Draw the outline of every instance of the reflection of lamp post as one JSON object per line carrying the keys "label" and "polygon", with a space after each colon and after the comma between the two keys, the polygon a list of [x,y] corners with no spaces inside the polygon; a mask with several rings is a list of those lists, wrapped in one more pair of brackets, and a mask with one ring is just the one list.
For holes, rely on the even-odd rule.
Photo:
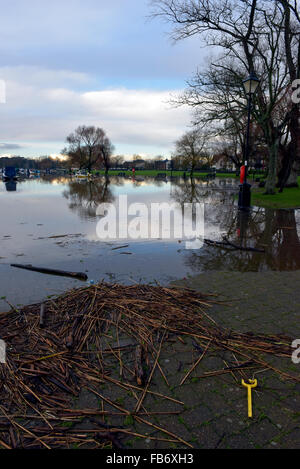
{"label": "reflection of lamp post", "polygon": [[259,80],[253,72],[251,72],[248,78],[243,81],[243,85],[248,99],[248,114],[247,127],[246,140],[244,150],[244,176],[243,181],[240,187],[239,202],[239,209],[249,210],[251,203],[251,185],[247,183],[247,171],[249,156],[250,125],[251,115],[252,102],[252,98],[259,84]]}
{"label": "reflection of lamp post", "polygon": [[247,247],[247,232],[250,219],[250,215],[249,211],[240,211],[238,212],[237,221],[237,236],[239,239],[240,243],[239,243],[241,247]]}

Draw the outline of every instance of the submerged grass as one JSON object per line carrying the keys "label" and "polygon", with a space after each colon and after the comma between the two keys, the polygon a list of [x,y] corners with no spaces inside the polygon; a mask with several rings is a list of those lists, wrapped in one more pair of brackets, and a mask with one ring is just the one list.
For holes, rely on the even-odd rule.
{"label": "submerged grass", "polygon": [[[191,176],[189,171],[175,171],[171,172],[170,170],[136,170],[134,175],[143,176],[150,176],[155,177],[159,174],[165,173],[167,176],[171,176],[171,174],[175,177],[183,177],[185,173],[187,177]],[[112,176],[114,175],[118,175],[119,173],[123,173],[127,176],[132,176],[132,171],[115,170],[111,170],[107,173]],[[215,177],[226,178],[235,178],[237,174],[233,173],[227,173],[217,172]],[[194,171],[194,177],[205,177],[211,173],[207,171]],[[94,172],[97,174],[105,174],[104,170]]]}
{"label": "submerged grass", "polygon": [[[282,193],[277,192],[273,195],[268,195],[264,194],[265,190],[264,188],[258,188],[252,191],[252,203],[259,206],[277,209],[287,209],[300,208],[300,188],[285,188]],[[300,177],[298,177],[298,183],[300,187]]]}

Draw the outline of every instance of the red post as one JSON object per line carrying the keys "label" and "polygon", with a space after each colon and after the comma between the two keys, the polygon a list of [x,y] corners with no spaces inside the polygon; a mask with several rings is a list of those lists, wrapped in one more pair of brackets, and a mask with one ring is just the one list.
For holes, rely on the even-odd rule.
{"label": "red post", "polygon": [[242,185],[245,181],[246,171],[246,167],[244,164],[242,167],[241,165],[240,174],[240,182]]}

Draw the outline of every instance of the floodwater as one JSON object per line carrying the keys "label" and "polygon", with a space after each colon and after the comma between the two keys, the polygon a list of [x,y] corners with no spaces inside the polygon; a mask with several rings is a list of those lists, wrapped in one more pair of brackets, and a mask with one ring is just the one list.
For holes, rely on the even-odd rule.
{"label": "floodwater", "polygon": [[[254,207],[249,214],[238,213],[236,197],[239,183],[234,179],[196,180],[156,180],[149,178],[135,180],[113,177],[108,182],[103,177],[92,182],[50,177],[7,184],[0,182],[0,311],[9,309],[8,303],[15,305],[37,302],[73,287],[82,286],[84,282],[67,278],[47,275],[13,268],[10,264],[15,263],[87,273],[89,279],[87,283],[102,280],[129,284],[143,282],[166,284],[173,280],[211,270],[238,271],[293,270],[300,269],[300,210],[273,210]],[[186,240],[175,237],[165,239],[162,233],[150,239],[132,239],[125,236],[121,239],[99,239],[96,229],[98,223],[102,218],[96,213],[100,203],[111,203],[117,208],[121,195],[128,197],[128,206],[133,203],[176,203],[176,214],[182,213],[183,204],[197,202],[204,203],[204,237],[219,242],[224,236],[233,244],[246,248],[256,248],[266,252],[234,250],[230,247],[210,246],[200,243],[197,249],[186,249]],[[118,216],[117,229],[124,228],[124,219]],[[177,223],[175,217],[171,229]]]}

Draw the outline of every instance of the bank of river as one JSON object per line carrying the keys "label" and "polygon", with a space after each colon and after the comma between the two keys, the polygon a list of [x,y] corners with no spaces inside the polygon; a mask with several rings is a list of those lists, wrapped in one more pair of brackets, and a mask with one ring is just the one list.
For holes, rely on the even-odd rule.
{"label": "bank of river", "polygon": [[[128,383],[135,384],[134,378],[129,373],[127,366],[132,367],[134,362],[130,354],[133,339],[122,332],[116,343],[107,330],[103,337],[105,353],[109,354],[113,347],[117,347],[111,358],[114,364],[105,371],[106,379],[92,384],[97,393],[86,390],[84,383],[79,396],[73,398],[75,411],[69,410],[67,414],[61,409],[54,409],[64,415],[54,433],[65,439],[67,430],[74,436],[80,434],[81,444],[89,440],[97,428],[109,435],[109,428],[122,430],[113,434],[112,442],[126,448],[176,449],[197,448],[206,449],[300,448],[300,402],[299,383],[287,380],[284,376],[262,365],[258,370],[249,368],[249,357],[244,360],[248,367],[239,368],[240,355],[233,357],[227,350],[215,350],[212,342],[205,354],[199,345],[199,338],[183,334],[178,339],[172,333],[167,341],[163,341],[164,333],[160,338],[164,345],[151,356],[151,348],[147,347],[149,356],[148,373],[152,369],[156,356],[159,366],[155,367],[146,389],[151,392],[137,394],[137,388],[128,388]],[[199,328],[203,319],[202,314],[206,311],[213,322],[225,327],[226,334],[233,337],[235,331],[251,331],[254,337],[258,334],[280,334],[292,340],[300,336],[299,317],[300,289],[295,287],[300,282],[300,271],[288,272],[206,272],[200,275],[176,281],[177,285],[195,289],[202,293],[217,295],[210,297],[207,301],[217,300],[208,310],[207,306],[199,314]],[[294,376],[299,376],[299,366],[288,357],[262,356],[273,367]],[[247,415],[247,395],[241,379],[257,378],[258,385],[253,394],[253,416],[250,420]],[[141,395],[143,404],[138,415],[133,417],[130,413],[139,403]],[[248,354],[252,353],[245,345],[240,352]],[[81,410],[85,411],[78,422],[75,414],[80,415]],[[47,439],[48,444],[55,444],[55,434],[52,441]],[[229,367],[233,367],[231,373],[223,371]],[[141,305],[147,297],[147,286]],[[120,363],[123,368],[122,377],[119,371]],[[130,294],[126,294],[128,308]],[[47,429],[47,436],[51,435],[51,430]],[[92,444],[98,443],[102,440],[96,439]],[[105,355],[105,360],[109,360],[109,355]],[[189,377],[183,382],[189,371]],[[77,446],[71,443],[72,448]]]}

